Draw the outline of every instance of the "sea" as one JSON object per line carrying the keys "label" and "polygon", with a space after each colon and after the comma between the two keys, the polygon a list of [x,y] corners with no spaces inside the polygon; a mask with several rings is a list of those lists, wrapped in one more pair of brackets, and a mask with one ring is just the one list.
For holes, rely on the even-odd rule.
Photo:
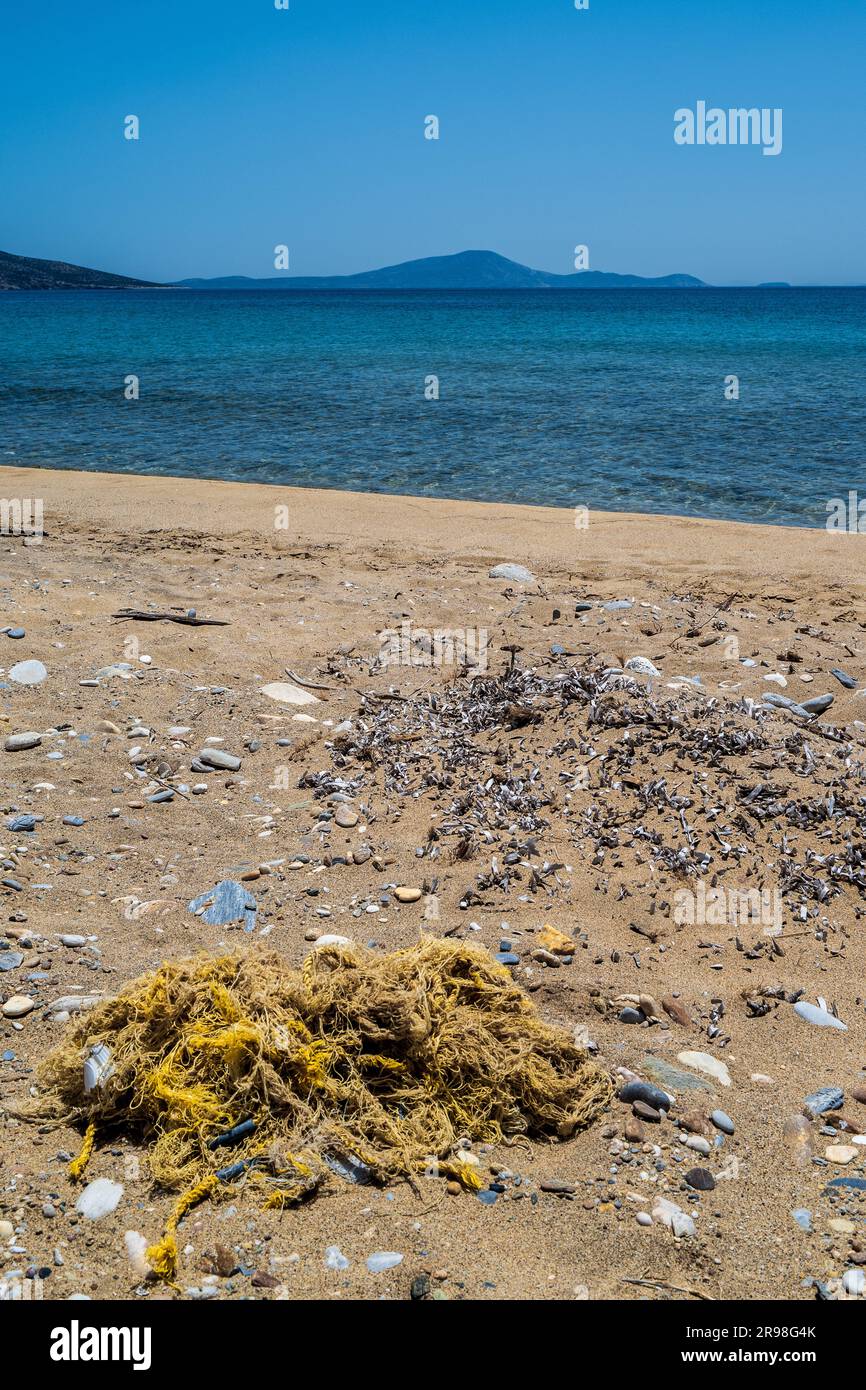
{"label": "sea", "polygon": [[13,291],[0,294],[0,462],[25,466],[222,479],[373,492],[668,514],[823,528],[834,500],[866,495],[866,289],[771,289],[454,291]]}

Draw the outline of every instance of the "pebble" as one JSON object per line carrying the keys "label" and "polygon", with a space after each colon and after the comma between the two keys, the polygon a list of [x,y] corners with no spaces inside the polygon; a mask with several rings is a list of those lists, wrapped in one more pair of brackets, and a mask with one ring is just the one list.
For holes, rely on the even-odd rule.
{"label": "pebble", "polygon": [[368,1271],[372,1273],[379,1273],[395,1267],[402,1263],[404,1257],[401,1253],[379,1251],[368,1256],[366,1263]]}
{"label": "pebble", "polygon": [[812,1213],[808,1209],[802,1208],[792,1210],[791,1214],[796,1223],[805,1234],[810,1234],[812,1230]]}
{"label": "pebble", "polygon": [[422,890],[418,888],[408,887],[399,887],[393,890],[393,895],[398,902],[403,903],[413,903],[420,900],[422,896]]}
{"label": "pebble", "polygon": [[800,708],[810,715],[815,716],[824,712],[833,704],[835,696],[831,693],[827,693],[820,696],[813,697],[808,700],[800,702]]}
{"label": "pebble", "polygon": [[641,1103],[655,1111],[669,1109],[672,1103],[668,1094],[653,1085],[638,1080],[627,1082],[618,1093],[618,1099],[627,1103]]}
{"label": "pebble", "polygon": [[718,1059],[706,1053],[686,1051],[679,1054],[677,1060],[685,1066],[690,1067],[711,1076],[724,1086],[729,1087],[733,1084],[726,1065]]}
{"label": "pebble", "polygon": [[691,1027],[691,1018],[684,1004],[670,996],[663,996],[661,1001],[662,1007],[667,1014],[683,1027]]}
{"label": "pebble", "polygon": [[343,828],[351,828],[357,825],[359,821],[359,815],[351,808],[341,804],[337,809],[334,818],[335,824]]}
{"label": "pebble", "polygon": [[618,1017],[619,1021],[624,1024],[634,1025],[642,1023],[644,1016],[640,1011],[631,1007],[626,1007],[620,1013]]}
{"label": "pebble", "polygon": [[800,1166],[804,1166],[810,1162],[812,1157],[812,1132],[808,1122],[802,1115],[794,1115],[785,1121],[782,1132],[783,1140]]}
{"label": "pebble", "polygon": [[844,1101],[844,1093],[842,1089],[837,1087],[827,1087],[809,1095],[805,1099],[803,1108],[805,1114],[813,1119],[828,1111],[841,1109]]}
{"label": "pebble", "polygon": [[338,1245],[332,1245],[327,1247],[325,1254],[325,1264],[327,1268],[334,1270],[341,1271],[347,1269],[350,1264],[349,1259],[344,1256]]}
{"label": "pebble", "polygon": [[539,1184],[540,1190],[546,1192],[560,1194],[575,1194],[577,1189],[575,1185],[570,1183],[563,1179],[555,1178],[541,1180]]}
{"label": "pebble", "polygon": [[718,1109],[711,1112],[709,1117],[712,1124],[718,1129],[724,1133],[729,1135],[733,1135],[735,1131],[734,1123],[726,1113]]}
{"label": "pebble", "polygon": [[30,996],[22,995],[14,995],[4,1003],[2,1010],[3,1016],[7,1018],[16,1019],[23,1017],[30,1013],[35,1006],[35,1002]]}
{"label": "pebble", "polygon": [[30,832],[36,829],[36,825],[44,818],[30,814],[22,814],[11,818],[8,823],[8,829],[13,832]]}
{"label": "pebble", "polygon": [[503,579],[526,584],[535,583],[535,577],[532,572],[522,565],[511,563],[502,563],[491,568],[488,577],[492,579]]}
{"label": "pebble", "polygon": [[19,640],[24,638],[26,634],[25,629],[21,628],[7,628],[6,633],[7,637],[15,640]]}
{"label": "pebble", "polygon": [[830,673],[833,676],[847,689],[857,689],[857,681],[843,670],[834,668]]}
{"label": "pebble", "polygon": [[16,664],[9,671],[9,678],[17,684],[28,686],[38,685],[46,679],[48,674],[46,667],[39,660],[28,660]]}
{"label": "pebble", "polygon": [[825,1152],[825,1157],[831,1162],[844,1165],[858,1157],[858,1150],[856,1146],[852,1145],[830,1145]]}
{"label": "pebble", "polygon": [[802,1019],[817,1026],[830,1028],[842,1031],[847,1031],[847,1025],[826,1010],[804,1001],[798,1001],[794,1006],[794,1012]]}
{"label": "pebble", "polygon": [[241,768],[241,759],[221,749],[210,748],[199,751],[196,761],[206,767],[223,770],[236,771]]}
{"label": "pebble", "polygon": [[63,934],[60,938],[61,943],[65,946],[70,947],[84,947],[87,943],[87,937],[82,935],[67,934]]}
{"label": "pebble", "polygon": [[85,824],[84,818],[79,816],[68,816],[63,818],[62,824],[68,826],[75,827],[79,827]]}
{"label": "pebble", "polygon": [[685,1180],[689,1186],[699,1191],[711,1191],[715,1189],[716,1185],[714,1177],[707,1169],[698,1167],[691,1170],[685,1175]]}
{"label": "pebble", "polygon": [[24,956],[19,952],[10,950],[0,952],[0,972],[6,972],[14,970],[20,967],[24,960]]}
{"label": "pebble", "polygon": [[705,1157],[709,1156],[711,1152],[711,1146],[708,1140],[698,1135],[691,1135],[683,1141],[684,1146],[700,1154]]}
{"label": "pebble", "polygon": [[691,1074],[678,1069],[659,1057],[648,1055],[643,1062],[643,1067],[670,1092],[676,1094],[679,1090],[710,1092],[711,1088],[709,1083]]}
{"label": "pebble", "polygon": [[652,1219],[672,1230],[675,1237],[694,1236],[696,1229],[694,1221],[675,1202],[663,1197],[658,1197],[652,1211]]}
{"label": "pebble", "polygon": [[652,1216],[647,1212],[641,1212],[636,1213],[636,1220],[637,1224],[643,1227],[649,1227],[654,1224]]}
{"label": "pebble", "polygon": [[40,746],[42,741],[41,735],[35,732],[25,732],[18,734],[8,736],[4,743],[5,751],[9,752],[22,751],[34,748]]}
{"label": "pebble", "polygon": [[650,660],[641,656],[636,656],[628,659],[625,663],[624,669],[653,677],[659,677],[661,673]]}
{"label": "pebble", "polygon": [[851,1088],[851,1094],[852,1098],[862,1104],[866,1104],[866,1086],[860,1085]]}
{"label": "pebble", "polygon": [[122,1185],[104,1177],[90,1182],[81,1193],[76,1202],[76,1210],[84,1217],[96,1221],[115,1211],[124,1193]]}
{"label": "pebble", "polygon": [[660,1123],[662,1116],[662,1111],[638,1100],[633,1103],[633,1109],[634,1115],[640,1119],[644,1119],[651,1123]]}
{"label": "pebble", "polygon": [[295,706],[302,706],[321,702],[318,696],[289,682],[272,682],[262,687],[261,692],[265,696],[278,702]]}

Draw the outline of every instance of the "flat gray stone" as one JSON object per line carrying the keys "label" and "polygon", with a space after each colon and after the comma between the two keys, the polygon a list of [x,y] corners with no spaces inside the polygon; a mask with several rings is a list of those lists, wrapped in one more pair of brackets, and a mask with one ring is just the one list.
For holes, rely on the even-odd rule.
{"label": "flat gray stone", "polygon": [[535,582],[535,577],[533,573],[522,565],[510,563],[504,563],[492,567],[489,572],[489,579],[503,579],[518,583],[529,584]]}

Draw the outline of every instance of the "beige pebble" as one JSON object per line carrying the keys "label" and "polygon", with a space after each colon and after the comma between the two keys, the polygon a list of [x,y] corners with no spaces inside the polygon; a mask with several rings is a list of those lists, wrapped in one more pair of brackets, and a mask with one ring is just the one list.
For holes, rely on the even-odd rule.
{"label": "beige pebble", "polygon": [[422,896],[422,892],[420,888],[406,887],[399,887],[395,889],[393,894],[397,901],[401,903],[413,903],[419,900]]}
{"label": "beige pebble", "polygon": [[8,1240],[14,1235],[14,1227],[10,1221],[3,1219],[0,1222],[0,1240]]}
{"label": "beige pebble", "polygon": [[831,1162],[842,1164],[846,1164],[850,1162],[858,1156],[858,1149],[852,1145],[830,1145],[825,1152],[825,1157]]}
{"label": "beige pebble", "polygon": [[10,1018],[19,1018],[28,1014],[35,1006],[35,1002],[31,997],[24,995],[14,995],[3,1006],[2,1012],[5,1017]]}

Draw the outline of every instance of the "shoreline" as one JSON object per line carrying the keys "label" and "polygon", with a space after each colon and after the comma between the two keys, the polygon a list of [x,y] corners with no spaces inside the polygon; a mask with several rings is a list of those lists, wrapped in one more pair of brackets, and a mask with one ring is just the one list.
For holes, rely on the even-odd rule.
{"label": "shoreline", "polygon": [[127,531],[143,530],[231,536],[254,532],[280,549],[305,536],[349,547],[359,540],[402,545],[409,540],[425,553],[454,555],[465,549],[493,562],[513,560],[544,570],[578,572],[587,566],[623,564],[623,571],[672,564],[702,574],[737,575],[752,582],[779,576],[780,568],[827,583],[848,579],[866,562],[866,534],[835,533],[815,528],[640,513],[589,510],[586,529],[575,527],[575,509],[422,497],[412,495],[288,487],[283,485],[154,475],[63,470],[0,465],[0,498],[43,498],[46,533],[50,534],[66,523]]}

